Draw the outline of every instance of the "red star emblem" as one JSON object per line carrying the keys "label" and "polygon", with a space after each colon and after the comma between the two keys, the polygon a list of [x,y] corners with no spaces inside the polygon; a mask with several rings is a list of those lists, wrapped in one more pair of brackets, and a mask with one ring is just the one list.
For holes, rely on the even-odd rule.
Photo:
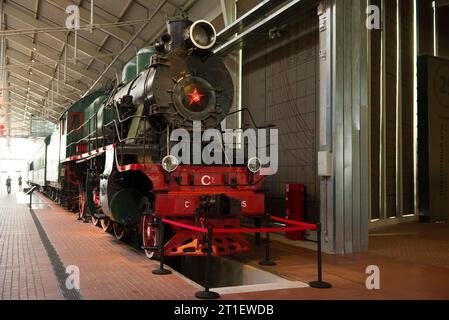
{"label": "red star emblem", "polygon": [[203,95],[199,93],[197,89],[196,89],[191,93],[187,94],[187,95],[190,99],[189,105],[191,105],[195,103],[199,105],[201,105],[201,99],[203,96]]}

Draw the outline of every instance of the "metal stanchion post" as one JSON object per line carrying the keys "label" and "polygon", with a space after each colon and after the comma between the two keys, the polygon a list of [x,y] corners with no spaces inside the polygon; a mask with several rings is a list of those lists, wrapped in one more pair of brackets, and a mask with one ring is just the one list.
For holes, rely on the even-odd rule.
{"label": "metal stanchion post", "polygon": [[195,293],[195,296],[200,299],[216,299],[220,297],[220,295],[216,292],[210,291],[209,284],[209,276],[210,262],[212,251],[213,227],[209,226],[208,229],[208,234],[207,239],[208,245],[207,250],[206,267],[205,274],[204,287],[205,291],[200,291]]}
{"label": "metal stanchion post", "polygon": [[333,286],[329,283],[325,282],[322,281],[322,262],[321,241],[321,224],[320,221],[317,225],[317,264],[318,280],[309,283],[310,287],[315,288],[319,288],[323,289],[330,288]]}
{"label": "metal stanchion post", "polygon": [[29,208],[32,209],[32,192],[30,192],[30,197]]}
{"label": "metal stanchion post", "polygon": [[170,270],[164,268],[164,224],[161,217],[158,217],[159,233],[158,249],[160,256],[160,265],[159,269],[156,269],[152,271],[153,274],[160,275],[164,275],[171,274]]}
{"label": "metal stanchion post", "polygon": [[[261,241],[260,242],[261,238],[261,234],[260,232],[256,232],[255,235],[255,243],[258,247],[260,245]],[[258,217],[256,218],[255,219],[255,226],[256,228],[260,228],[261,226],[260,218]]]}
{"label": "metal stanchion post", "polygon": [[[273,266],[277,264],[270,258],[270,234],[268,231],[266,234],[266,241],[265,246],[266,244],[265,251],[265,256],[264,260],[260,261],[259,264],[259,265],[266,266]],[[269,227],[269,217],[267,214],[265,217],[265,226],[268,227]]]}
{"label": "metal stanchion post", "polygon": [[270,258],[270,249],[269,245],[270,241],[270,234],[268,231],[266,234],[266,243],[265,258],[264,260],[259,262],[259,265],[268,266],[273,266],[277,264]]}

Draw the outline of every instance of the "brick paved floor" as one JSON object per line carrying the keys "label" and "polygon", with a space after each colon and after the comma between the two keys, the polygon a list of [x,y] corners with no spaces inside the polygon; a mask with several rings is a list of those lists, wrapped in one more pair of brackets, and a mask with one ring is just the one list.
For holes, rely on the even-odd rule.
{"label": "brick paved floor", "polygon": [[160,276],[154,275],[150,272],[159,266],[158,262],[147,259],[142,250],[137,250],[130,245],[117,240],[110,234],[88,223],[77,222],[76,215],[44,199],[52,208],[35,210],[37,215],[65,266],[76,265],[80,271],[80,294],[85,299],[116,299],[120,300],[131,299],[194,299],[194,293],[200,289],[198,285],[176,273],[170,275]]}
{"label": "brick paved floor", "polygon": [[[371,252],[343,256],[335,255],[324,255],[324,279],[334,284],[331,290],[304,288],[230,294],[222,295],[223,299],[421,299],[449,299],[449,272],[447,244],[449,240],[449,226],[415,225],[398,226],[371,234],[370,241]],[[80,268],[81,287],[80,293],[83,299],[191,299],[198,286],[177,273],[167,276],[155,276],[151,272],[159,263],[147,259],[142,252],[125,243],[115,240],[113,236],[89,224],[84,224],[76,220],[76,216],[45,199],[49,208],[34,209],[36,214],[64,265],[76,265]],[[2,299],[62,299],[53,270],[26,205],[16,203],[14,195],[0,194],[0,293]],[[315,280],[315,252],[288,244],[272,241],[272,256],[279,264],[275,267],[265,267],[270,271],[290,280],[309,281]],[[379,266],[381,271],[381,290],[370,291],[365,288],[365,267],[373,264]],[[252,253],[237,256],[242,262],[256,266],[264,248],[258,247]],[[413,247],[413,242],[425,240],[425,244]]]}
{"label": "brick paved floor", "polygon": [[[226,297],[230,299],[261,299],[268,297],[272,299],[445,299],[449,299],[449,224],[432,224],[406,223],[370,233],[370,252],[364,253],[341,255],[323,255],[324,275],[325,280],[332,283],[333,288],[329,290],[323,290],[310,288],[298,289],[279,290],[268,292],[246,293]],[[271,247],[272,256],[279,265],[264,268],[289,279],[308,282],[316,279],[315,252],[310,250],[274,241]],[[380,269],[380,290],[367,290],[365,284],[367,276],[365,270],[368,265],[377,265]],[[257,265],[257,258],[242,255],[239,260],[250,265]],[[255,248],[254,254],[261,256],[263,252],[263,247]]]}
{"label": "brick paved floor", "polygon": [[0,194],[0,299],[62,299],[52,267],[33,221],[26,205],[16,203],[16,194],[14,191],[8,196],[4,190]]}

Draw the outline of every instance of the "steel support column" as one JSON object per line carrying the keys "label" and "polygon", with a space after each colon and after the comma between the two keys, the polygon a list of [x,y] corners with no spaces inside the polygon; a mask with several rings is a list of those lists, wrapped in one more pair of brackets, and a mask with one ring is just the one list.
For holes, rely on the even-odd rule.
{"label": "steel support column", "polygon": [[[242,49],[236,49],[231,53],[227,55],[225,62],[230,72],[233,79],[234,87],[234,100],[233,105],[236,107],[231,110],[231,112],[237,111],[242,109]],[[229,1],[221,0],[221,5],[225,28],[231,25],[237,18],[237,0]],[[226,128],[241,128],[242,124],[242,114],[239,112],[224,120],[223,126]]]}
{"label": "steel support column", "polygon": [[348,0],[344,1],[331,0],[322,2],[318,11],[320,18],[320,61],[319,65],[320,79],[319,151],[331,152],[332,174],[321,177],[320,188],[320,217],[323,224],[322,242],[324,251],[331,253],[348,253],[366,251],[368,247],[369,195],[369,139],[368,86],[369,82],[367,29],[365,25],[367,0]]}

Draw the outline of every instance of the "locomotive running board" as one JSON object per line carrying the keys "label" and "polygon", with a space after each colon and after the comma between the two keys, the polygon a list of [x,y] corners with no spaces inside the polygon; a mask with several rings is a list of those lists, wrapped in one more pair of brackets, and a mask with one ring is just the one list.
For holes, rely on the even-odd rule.
{"label": "locomotive running board", "polygon": [[98,156],[104,153],[108,150],[117,148],[116,147],[115,143],[110,145],[106,146],[87,152],[79,155],[71,156],[61,161],[61,163],[64,163],[73,161],[77,161],[77,162],[84,159],[84,161],[89,159],[86,158],[93,158]]}

